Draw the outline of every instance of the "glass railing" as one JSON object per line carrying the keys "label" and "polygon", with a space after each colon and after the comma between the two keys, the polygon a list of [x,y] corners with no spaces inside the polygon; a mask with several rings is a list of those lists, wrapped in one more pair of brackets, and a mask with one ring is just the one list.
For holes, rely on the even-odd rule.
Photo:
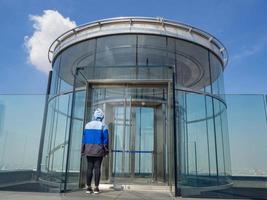
{"label": "glass railing", "polygon": [[266,96],[262,95],[257,95],[227,95],[226,98],[227,104],[228,124],[230,136],[231,167],[233,176],[246,176],[267,177],[267,132],[266,100]]}
{"label": "glass railing", "polygon": [[177,127],[176,131],[178,152],[176,153],[178,164],[180,167],[177,179],[178,180],[177,184],[181,191],[181,196],[190,196],[193,194],[199,194],[204,190],[206,191],[228,187],[232,184],[231,177],[231,172],[229,148],[229,134],[227,126],[227,118],[226,114],[227,108],[225,101],[218,96],[205,93],[196,93],[177,90],[176,93],[176,121]]}
{"label": "glass railing", "polygon": [[0,94],[0,186],[4,187],[14,183],[28,181],[32,180],[36,173],[38,156],[43,117],[45,100],[46,95],[36,94],[38,95],[33,94],[29,95],[20,94],[14,95]]}
{"label": "glass railing", "polygon": [[[264,95],[244,95],[239,94],[231,95],[225,95],[225,102],[218,97],[205,94],[197,94],[187,93],[183,91],[183,94],[179,93],[176,99],[180,102],[180,110],[175,114],[179,116],[177,130],[182,134],[181,147],[180,152],[176,152],[178,161],[182,162],[181,171],[183,179],[178,183],[188,188],[189,187],[218,186],[218,184],[223,183],[230,177],[232,178],[232,187],[244,187],[249,188],[257,181],[257,188],[266,188],[267,176],[267,120],[266,109],[267,97]],[[32,180],[36,173],[40,139],[42,128],[46,95],[2,95],[0,97],[0,186],[9,184],[20,181]],[[49,169],[49,173],[53,171],[58,172],[56,167],[58,164],[61,173],[65,173],[65,157],[63,162],[62,160],[63,156],[66,152],[62,150],[66,141],[65,134],[63,139],[58,141],[54,134],[50,134],[51,138],[48,140],[55,142],[46,144],[51,146],[50,154],[54,156],[49,165],[47,165],[45,153],[49,151],[44,150],[43,159],[41,163],[42,172],[46,173],[46,169],[53,164],[53,170]],[[59,100],[64,98],[66,102],[58,103],[55,111],[65,109],[67,114],[58,111],[58,117],[53,120],[48,112],[47,119],[47,128],[51,121],[61,120],[63,122],[54,125],[54,130],[61,130],[61,132],[68,134],[70,105],[70,96],[66,95]],[[77,140],[70,154],[71,156],[74,148],[76,153],[72,157],[69,170],[72,172],[79,170],[79,151],[80,141]],[[80,119],[79,115],[74,114],[75,119]],[[61,151],[63,152],[57,158],[57,154]],[[229,135],[229,144],[227,144],[228,137]],[[81,101],[81,106],[85,104]]]}
{"label": "glass railing", "polygon": [[[267,101],[267,96],[255,94],[227,94],[223,100],[216,96],[203,93],[204,94],[182,91],[176,91],[176,107],[177,141],[178,151],[176,157],[180,167],[178,179],[178,186],[182,196],[201,197],[234,197],[241,195],[254,198],[258,198],[267,193],[267,188],[266,184],[267,180],[267,147],[266,143],[267,139],[267,111],[266,107]],[[255,188],[260,190],[256,192]]]}
{"label": "glass railing", "polygon": [[37,165],[37,161],[42,124],[44,110],[45,100],[45,95],[0,95],[0,171],[28,170],[32,170],[36,169]]}

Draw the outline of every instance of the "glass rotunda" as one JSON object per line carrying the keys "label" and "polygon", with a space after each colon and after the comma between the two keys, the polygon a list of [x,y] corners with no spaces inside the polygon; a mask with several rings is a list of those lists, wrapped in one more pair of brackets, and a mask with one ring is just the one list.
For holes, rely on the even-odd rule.
{"label": "glass rotunda", "polygon": [[78,189],[85,186],[85,177],[86,165],[85,160],[81,155],[81,145],[84,124],[91,120],[93,111],[97,108],[102,108],[105,113],[105,121],[110,131],[109,144],[111,151],[108,157],[104,159],[102,167],[102,183],[114,184],[114,186],[129,185],[160,185],[168,187],[176,196],[184,196],[201,195],[206,192],[224,189],[232,186],[227,121],[227,107],[224,96],[223,72],[227,62],[227,52],[222,43],[213,36],[199,29],[188,25],[159,18],[128,17],[101,20],[89,23],[75,28],[65,33],[55,40],[49,50],[48,56],[54,68],[50,73],[46,106],[42,132],[37,173],[39,181],[49,186],[50,191],[66,191]]}

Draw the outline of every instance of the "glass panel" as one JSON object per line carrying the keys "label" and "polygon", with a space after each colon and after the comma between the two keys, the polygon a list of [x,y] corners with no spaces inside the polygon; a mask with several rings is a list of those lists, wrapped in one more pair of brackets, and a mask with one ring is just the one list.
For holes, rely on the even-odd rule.
{"label": "glass panel", "polygon": [[69,131],[70,116],[72,93],[63,95],[57,96],[50,98],[48,105],[48,110],[47,121],[45,131],[44,145],[42,158],[41,169],[41,179],[44,180],[53,182],[58,184],[56,187],[60,190],[62,190],[65,179],[64,175],[66,167],[66,159],[67,143]]}
{"label": "glass panel", "polygon": [[204,91],[209,93],[211,92],[210,83],[209,59],[208,54],[208,50],[200,46],[186,41],[180,40],[176,40],[176,75],[177,75],[176,79],[177,85],[175,86],[182,87],[186,87],[192,89],[196,91]]}
{"label": "glass panel", "polygon": [[223,135],[224,135],[222,131],[223,131],[222,126],[223,126],[222,121],[222,114],[223,110],[221,109],[222,107],[220,104],[220,102],[213,99],[214,107],[214,119],[216,135],[216,144],[218,168],[218,173],[219,179],[224,179],[226,174],[225,173],[225,164],[224,145],[224,140]]}
{"label": "glass panel", "polygon": [[59,55],[56,59],[53,64],[53,71],[52,75],[51,86],[50,95],[52,96],[56,95],[59,91],[58,92],[59,88],[58,90],[59,86],[59,69],[60,65],[61,55]]}
{"label": "glass panel", "polygon": [[85,96],[86,92],[84,91],[76,91],[73,112],[73,119],[71,120],[72,126],[72,127],[69,139],[70,141],[68,160],[69,159],[68,163],[67,180],[67,190],[79,189],[80,178],[81,152],[81,148],[82,138],[84,126]]}
{"label": "glass panel", "polygon": [[[59,76],[62,81],[60,91],[62,92],[71,91],[73,86],[74,77],[73,74],[75,74],[75,69],[78,68],[83,68],[86,70],[82,73],[86,73],[92,77],[94,77],[94,73],[95,51],[95,47],[96,43],[95,40],[87,40],[89,41],[84,41],[76,44],[68,48],[62,52],[62,56],[60,65],[60,69]],[[80,86],[78,81],[75,85]]]}
{"label": "glass panel", "polygon": [[[192,153],[195,164],[192,166],[195,171],[196,175],[208,176],[209,172],[209,162],[208,149],[206,116],[205,103],[205,96],[192,94],[187,94],[187,120],[188,142],[190,145],[192,149],[189,148],[189,151],[194,152]],[[190,167],[190,162],[189,164],[189,169]]]}
{"label": "glass panel", "polygon": [[152,155],[151,153],[154,149],[154,112],[153,108],[147,108],[137,107],[135,108],[136,116],[136,128],[135,139],[136,137],[135,146],[136,155],[135,160],[135,175],[139,175],[143,176],[146,175],[150,175],[151,177],[152,169]]}
{"label": "glass panel", "polygon": [[121,66],[125,67],[128,66],[135,66],[136,64],[136,36],[134,35],[116,35],[114,36],[105,37],[99,38],[97,40],[97,45],[96,64],[96,68],[100,66]]}
{"label": "glass panel", "polygon": [[227,111],[230,136],[231,163],[232,169],[232,175],[235,177],[247,177],[247,179],[242,180],[248,180],[248,177],[255,177],[254,180],[258,180],[258,181],[263,183],[263,179],[260,179],[260,177],[267,177],[267,156],[266,158],[267,150],[266,146],[267,136],[266,111],[264,95],[226,95],[226,98],[228,107]]}
{"label": "glass panel", "polygon": [[46,95],[24,95],[20,94],[18,95],[0,95],[0,188],[3,190],[10,188],[16,189],[18,187],[28,186],[33,182],[36,175],[36,171],[38,156],[40,140],[43,118],[43,114]]}
{"label": "glass panel", "polygon": [[162,66],[166,65],[167,57],[166,45],[167,45],[166,41],[167,41],[166,37],[149,35],[138,35],[138,65],[143,66],[158,66],[162,65]]}
{"label": "glass panel", "polygon": [[[230,161],[229,149],[228,132],[226,120],[226,108],[224,102],[212,96],[187,92],[178,91],[177,92],[176,100],[180,100],[176,104],[178,111],[178,113],[176,121],[178,129],[177,137],[179,156],[177,159],[181,167],[178,179],[178,186],[181,190],[182,196],[203,196],[208,195],[208,191],[224,189],[230,186],[231,179],[229,179],[230,171]],[[201,192],[203,187],[205,187],[205,193]]]}
{"label": "glass panel", "polygon": [[222,69],[222,65],[218,58],[214,55],[211,52],[210,55],[210,63],[211,75],[211,79],[212,93],[219,96],[224,99],[224,85]]}

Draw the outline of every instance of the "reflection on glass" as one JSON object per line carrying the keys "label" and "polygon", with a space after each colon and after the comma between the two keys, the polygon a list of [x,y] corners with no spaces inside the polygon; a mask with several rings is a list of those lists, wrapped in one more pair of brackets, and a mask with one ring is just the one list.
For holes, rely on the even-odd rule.
{"label": "reflection on glass", "polygon": [[[162,112],[163,106],[166,100],[166,88],[161,88],[141,87],[137,88],[131,87],[112,87],[111,88],[97,87],[92,89],[92,104],[94,109],[100,107],[106,111],[105,122],[110,128],[112,123],[111,134],[112,139],[111,143],[112,155],[111,160],[112,158],[112,176],[123,178],[127,177],[136,178],[140,177],[152,179],[153,173],[161,174],[156,178],[163,179],[164,174],[161,173],[167,169],[164,162],[168,162],[163,158],[164,154],[164,127],[159,120],[157,127],[157,132],[155,129],[155,120],[163,119],[162,115],[156,117],[155,108],[158,112]],[[155,142],[155,137],[157,137],[158,142],[157,147],[154,146]],[[115,179],[115,181],[121,181],[121,179]],[[156,131],[158,135],[154,135]]]}
{"label": "reflection on glass", "polygon": [[230,168],[230,155],[227,153],[229,148],[228,131],[226,124],[226,107],[224,102],[212,96],[187,92],[178,91],[179,96],[177,96],[177,100],[179,100],[176,104],[179,114],[176,122],[178,125],[178,136],[182,141],[180,148],[181,154],[180,158],[178,158],[182,166],[179,178],[180,178],[179,185],[182,190],[182,194],[186,196],[190,194],[189,188],[183,188],[183,186],[189,186],[193,188],[200,187],[217,186],[226,185],[231,183],[229,176],[231,175]]}
{"label": "reflection on glass", "polygon": [[[134,172],[136,176],[140,175],[151,174],[152,172],[152,156],[151,154],[154,148],[153,144],[154,132],[153,118],[154,116],[153,108],[131,107],[133,108],[125,107],[114,107],[115,118],[114,119],[114,147],[113,173],[116,175],[130,175],[131,171],[130,161],[131,157],[135,158],[135,163]],[[129,112],[131,108],[131,114],[136,116],[135,120],[134,118],[130,119]],[[130,128],[135,129],[135,132],[130,132]],[[126,114],[126,118],[124,123],[124,114]],[[134,144],[131,138],[135,138]],[[130,127],[134,125],[136,127]]]}
{"label": "reflection on glass", "polygon": [[[0,173],[15,171],[29,171],[33,172],[36,171],[38,155],[40,137],[41,133],[43,113],[45,102],[45,95],[0,95]],[[21,177],[15,177],[14,181],[13,179],[7,180],[17,182],[15,181]],[[2,181],[0,177],[0,183],[3,184],[4,179]]]}

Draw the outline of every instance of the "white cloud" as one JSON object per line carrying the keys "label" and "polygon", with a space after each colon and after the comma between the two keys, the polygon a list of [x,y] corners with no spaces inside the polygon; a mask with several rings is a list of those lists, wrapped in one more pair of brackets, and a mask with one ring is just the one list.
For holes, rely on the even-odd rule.
{"label": "white cloud", "polygon": [[267,37],[265,37],[267,36],[263,37],[257,40],[254,44],[254,45],[248,48],[243,49],[243,50],[238,53],[234,55],[233,56],[231,60],[233,63],[233,61],[237,61],[242,60],[250,56],[252,56],[260,52],[266,48],[267,44]]}
{"label": "white cloud", "polygon": [[51,69],[51,65],[48,60],[47,55],[48,49],[52,42],[60,35],[70,29],[75,27],[76,23],[68,18],[63,17],[58,11],[52,10],[44,10],[42,16],[34,15],[30,15],[30,19],[33,23],[34,32],[32,36],[25,36],[25,45],[27,49],[28,55],[28,62],[35,66],[39,70],[43,72],[48,73]]}

